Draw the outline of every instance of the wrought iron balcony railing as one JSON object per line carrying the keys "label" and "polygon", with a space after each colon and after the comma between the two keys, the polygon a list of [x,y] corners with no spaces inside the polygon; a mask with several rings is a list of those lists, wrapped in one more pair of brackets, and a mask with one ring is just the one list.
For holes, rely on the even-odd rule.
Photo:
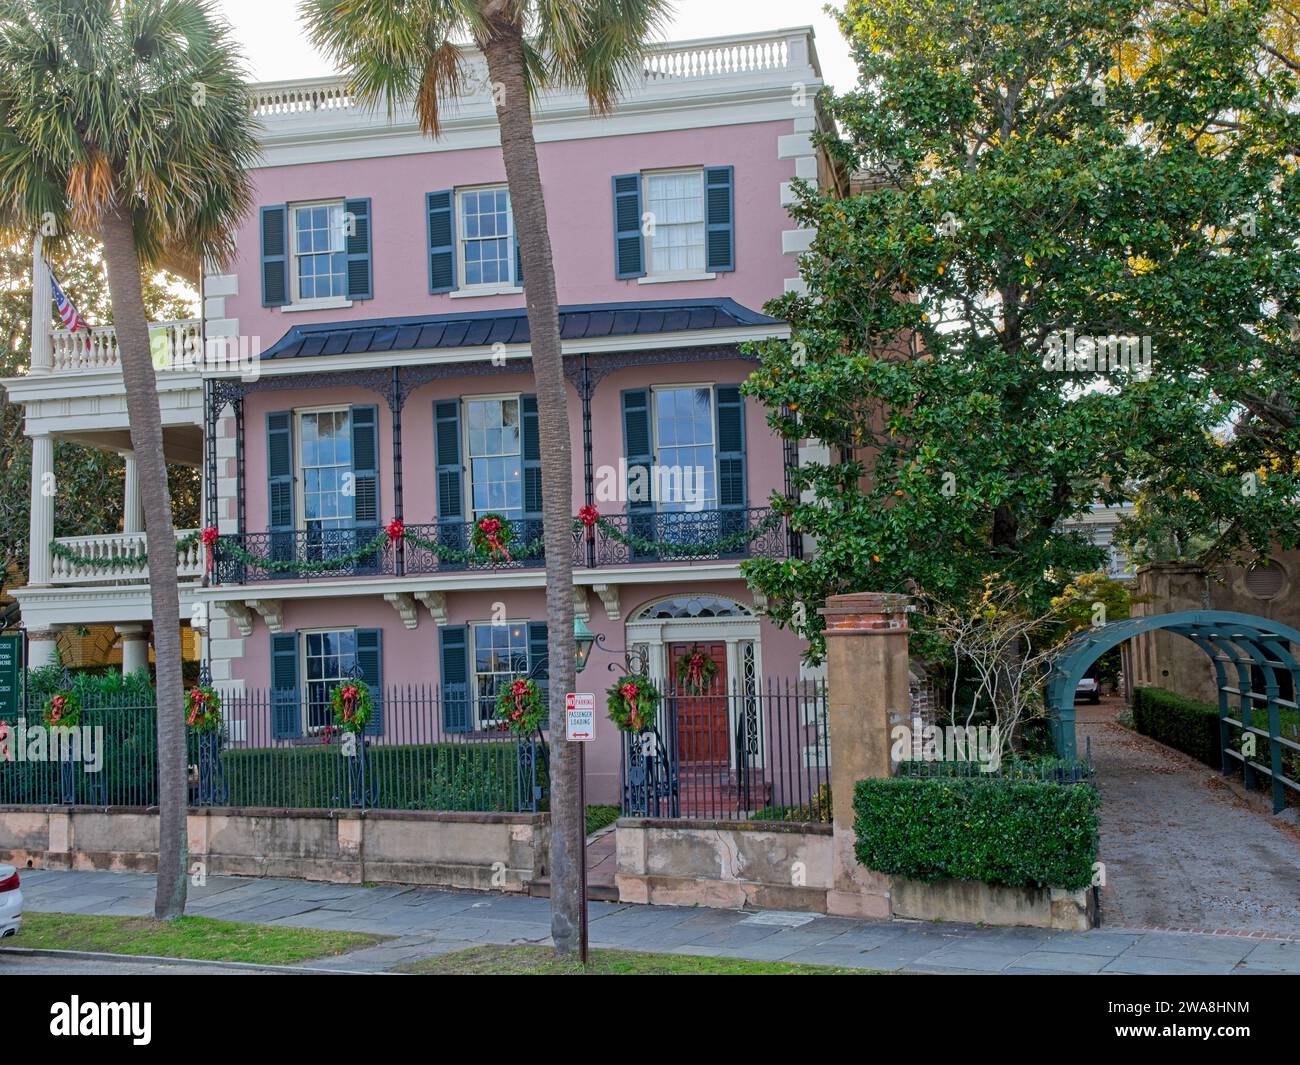
{"label": "wrought iron balcony railing", "polygon": [[[541,568],[545,563],[542,522],[536,518],[506,521],[496,547],[485,543],[474,522],[449,522],[405,526],[400,540],[392,540],[382,527],[251,533],[221,536],[214,551],[213,582],[223,584],[334,577],[422,576],[448,572],[509,570]],[[572,534],[573,566],[579,569],[645,564],[787,556],[791,540],[784,515],[770,507],[663,513],[653,512],[603,516],[592,527],[576,522]]]}

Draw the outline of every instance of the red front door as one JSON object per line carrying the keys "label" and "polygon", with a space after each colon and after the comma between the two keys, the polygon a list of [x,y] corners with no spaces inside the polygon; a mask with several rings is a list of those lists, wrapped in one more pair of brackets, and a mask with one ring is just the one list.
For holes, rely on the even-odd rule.
{"label": "red front door", "polygon": [[[686,763],[727,765],[729,761],[729,743],[726,647],[724,642],[695,644],[681,643],[669,645],[669,688],[676,715],[680,761]],[[697,648],[716,665],[716,673],[706,686],[696,691],[689,683],[685,668],[679,669],[678,662],[690,654]]]}

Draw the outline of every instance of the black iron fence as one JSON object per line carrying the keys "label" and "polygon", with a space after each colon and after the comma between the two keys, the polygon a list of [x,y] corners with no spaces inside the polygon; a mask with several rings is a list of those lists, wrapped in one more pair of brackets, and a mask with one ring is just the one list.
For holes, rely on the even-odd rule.
{"label": "black iron fence", "polygon": [[[222,535],[214,547],[213,579],[216,584],[238,584],[299,578],[423,575],[469,570],[496,570],[544,567],[541,521],[534,519],[506,520],[501,550],[489,550],[474,544],[474,522],[445,522],[405,526],[402,538],[394,541],[378,526],[276,531]],[[576,523],[572,533],[573,566],[587,568],[649,562],[786,557],[791,541],[784,514],[768,507],[610,515],[589,527]]]}
{"label": "black iron fence", "polygon": [[[371,734],[354,735],[315,725],[321,708],[305,703],[296,692],[220,691],[222,726],[216,733],[187,732],[189,794],[191,805],[323,809],[351,807],[404,810],[533,812],[547,808],[547,751],[540,736],[523,737],[497,729],[457,730],[457,724],[471,719],[468,698],[428,685],[394,685],[375,692],[375,727]],[[5,721],[0,760],[0,803],[155,806],[158,800],[156,708],[151,699],[117,696],[84,699],[76,728],[61,731],[45,728],[43,706],[34,702],[17,718]],[[296,714],[297,735],[285,735],[284,722]]]}
{"label": "black iron fence", "polygon": [[622,733],[622,810],[623,816],[661,818],[830,822],[830,756],[827,729],[827,695],[825,681],[753,680],[697,687],[682,682],[666,688],[653,726],[643,733]]}

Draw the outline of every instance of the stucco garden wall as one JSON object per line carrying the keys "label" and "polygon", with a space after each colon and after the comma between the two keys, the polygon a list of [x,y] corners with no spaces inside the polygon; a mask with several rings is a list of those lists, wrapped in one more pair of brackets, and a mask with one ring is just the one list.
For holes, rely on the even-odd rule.
{"label": "stucco garden wall", "polygon": [[[344,883],[373,881],[518,892],[546,872],[549,815],[402,811],[336,811],[211,808],[191,811],[188,821],[190,862],[205,874],[286,877]],[[158,815],[156,809],[52,807],[0,807],[0,859],[22,868],[95,869],[153,872],[157,866]]]}

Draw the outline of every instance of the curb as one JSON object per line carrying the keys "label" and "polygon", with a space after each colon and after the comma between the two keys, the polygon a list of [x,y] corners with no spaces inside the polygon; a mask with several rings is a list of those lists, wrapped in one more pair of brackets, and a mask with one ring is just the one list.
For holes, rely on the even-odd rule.
{"label": "curb", "polygon": [[316,966],[277,965],[266,963],[240,962],[133,954],[19,947],[0,947],[0,958],[9,955],[117,962],[137,961],[168,965],[195,965],[221,970],[250,970],[286,974],[345,975],[395,975],[375,970],[352,970],[325,968]]}

